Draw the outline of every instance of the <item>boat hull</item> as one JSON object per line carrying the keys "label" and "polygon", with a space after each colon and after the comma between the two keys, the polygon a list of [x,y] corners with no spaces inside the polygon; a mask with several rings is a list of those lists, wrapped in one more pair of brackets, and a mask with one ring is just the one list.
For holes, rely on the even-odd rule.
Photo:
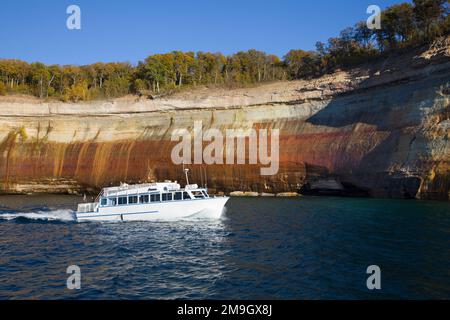
{"label": "boat hull", "polygon": [[213,219],[219,219],[222,214],[225,205],[229,198],[227,197],[220,197],[218,198],[209,198],[205,199],[189,200],[152,203],[110,207],[100,207],[98,212],[92,212],[84,213],[76,212],[77,221],[147,221],[170,220],[176,220],[194,217]]}

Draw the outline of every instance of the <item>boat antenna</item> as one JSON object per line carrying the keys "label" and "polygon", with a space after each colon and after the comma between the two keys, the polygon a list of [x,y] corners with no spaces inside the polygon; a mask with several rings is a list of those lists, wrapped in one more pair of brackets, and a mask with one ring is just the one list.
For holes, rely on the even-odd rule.
{"label": "boat antenna", "polygon": [[184,169],[186,180],[186,185],[189,185],[188,175],[189,169],[185,168],[187,169]]}

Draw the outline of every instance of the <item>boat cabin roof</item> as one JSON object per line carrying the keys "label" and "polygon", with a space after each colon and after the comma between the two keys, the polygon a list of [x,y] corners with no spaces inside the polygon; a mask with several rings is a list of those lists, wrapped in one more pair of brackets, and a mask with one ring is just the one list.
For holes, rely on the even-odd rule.
{"label": "boat cabin roof", "polygon": [[154,192],[158,193],[161,192],[193,190],[198,190],[205,189],[199,188],[197,184],[186,185],[184,189],[176,182],[165,182],[161,183],[160,182],[156,183],[136,184],[135,185],[123,184],[119,186],[115,187],[104,188],[101,194],[105,197],[126,195],[133,194],[141,194]]}

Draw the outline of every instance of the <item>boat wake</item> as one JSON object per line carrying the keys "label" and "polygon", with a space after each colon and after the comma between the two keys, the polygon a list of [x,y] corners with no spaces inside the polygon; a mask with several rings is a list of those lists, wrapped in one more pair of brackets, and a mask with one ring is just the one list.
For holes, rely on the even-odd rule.
{"label": "boat wake", "polygon": [[[70,210],[66,209],[59,209],[55,210],[41,210],[33,212],[11,212],[0,213],[0,221],[22,220],[37,221],[62,222],[77,222],[76,214],[75,211]],[[192,221],[205,220],[226,220],[225,214],[226,212],[226,207],[224,207],[222,213],[220,217],[215,216],[215,215],[208,211],[201,211],[191,216],[185,218],[180,220]],[[162,221],[167,221],[163,219]]]}
{"label": "boat wake", "polygon": [[11,220],[22,219],[44,221],[54,221],[71,222],[75,222],[76,220],[75,212],[70,210],[66,210],[60,209],[61,210],[44,211],[30,212],[26,212],[6,213],[0,214],[0,220]]}

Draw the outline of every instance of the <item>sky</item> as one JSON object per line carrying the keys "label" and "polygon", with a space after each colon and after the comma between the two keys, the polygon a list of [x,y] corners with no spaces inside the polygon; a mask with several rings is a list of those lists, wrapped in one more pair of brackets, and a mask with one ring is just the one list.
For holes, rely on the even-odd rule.
{"label": "sky", "polygon": [[[404,2],[400,0],[238,0],[74,0],[2,0],[0,8],[0,58],[19,59],[31,62],[39,61],[49,64],[88,64],[98,62],[126,61],[134,64],[152,54],[169,52],[174,50],[219,52],[230,54],[243,50],[256,49],[282,57],[291,49],[313,50],[316,43],[338,35],[341,30],[360,21],[365,21],[369,16],[366,12],[368,5],[375,4],[383,9],[393,4]],[[69,5],[78,5],[81,10],[81,30],[69,30],[65,24],[69,16],[65,11]]]}

